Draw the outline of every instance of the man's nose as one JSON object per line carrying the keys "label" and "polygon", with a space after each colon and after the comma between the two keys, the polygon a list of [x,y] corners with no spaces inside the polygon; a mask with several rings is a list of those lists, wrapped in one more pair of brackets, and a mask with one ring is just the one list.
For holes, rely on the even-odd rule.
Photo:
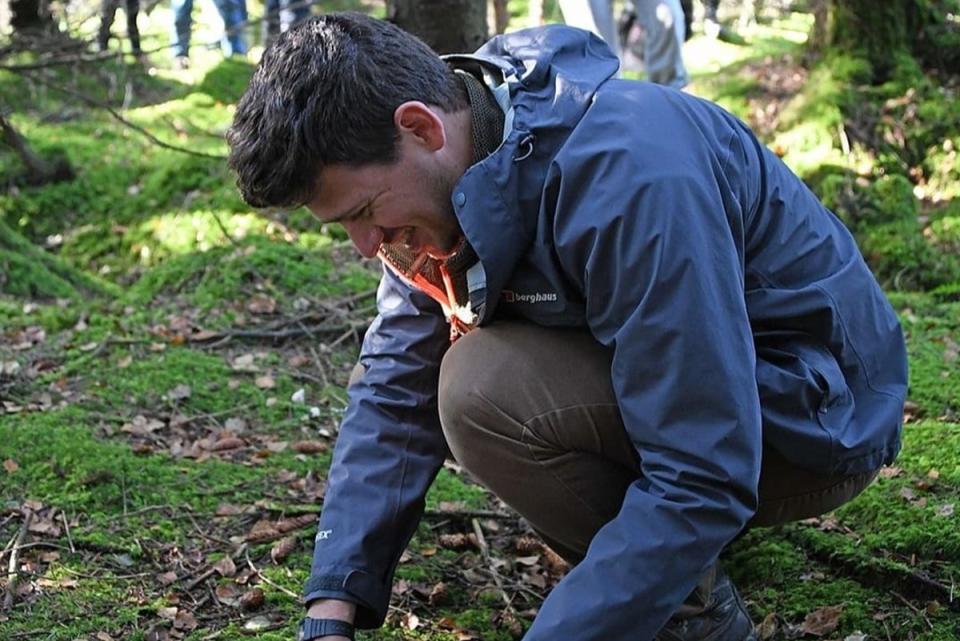
{"label": "man's nose", "polygon": [[370,258],[376,256],[380,246],[384,241],[383,231],[379,227],[355,221],[344,222],[343,225],[349,236],[352,242],[363,257]]}

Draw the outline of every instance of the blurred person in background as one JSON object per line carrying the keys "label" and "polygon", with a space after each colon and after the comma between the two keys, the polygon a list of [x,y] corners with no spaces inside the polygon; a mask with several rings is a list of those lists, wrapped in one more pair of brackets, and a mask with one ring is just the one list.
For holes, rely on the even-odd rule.
{"label": "blurred person in background", "polygon": [[[98,49],[102,52],[107,51],[111,33],[111,29],[120,0],[103,0],[101,7],[101,21],[97,36]],[[140,7],[139,0],[125,0],[125,10],[127,25],[127,35],[130,40],[132,53],[139,61],[143,58],[137,21]]]}
{"label": "blurred person in background", "polygon": [[[247,47],[243,30],[247,20],[246,0],[213,0],[224,26],[224,33],[220,44],[225,57],[247,54]],[[189,53],[192,25],[193,0],[171,0],[174,19],[172,38],[173,53],[176,67],[182,69],[189,67]]]}

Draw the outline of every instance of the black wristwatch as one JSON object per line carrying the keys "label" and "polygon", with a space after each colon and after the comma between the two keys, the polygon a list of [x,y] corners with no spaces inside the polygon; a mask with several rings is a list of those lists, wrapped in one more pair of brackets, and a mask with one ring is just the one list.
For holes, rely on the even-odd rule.
{"label": "black wristwatch", "polygon": [[310,617],[305,617],[300,624],[297,641],[312,641],[327,636],[343,636],[348,638],[353,641],[355,628],[352,624],[344,621],[332,619],[318,619]]}

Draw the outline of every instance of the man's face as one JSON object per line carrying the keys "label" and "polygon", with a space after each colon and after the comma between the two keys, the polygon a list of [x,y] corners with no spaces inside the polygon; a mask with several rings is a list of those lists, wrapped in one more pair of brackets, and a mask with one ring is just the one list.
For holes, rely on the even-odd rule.
{"label": "man's face", "polygon": [[450,253],[459,241],[461,233],[451,202],[452,190],[460,175],[452,176],[441,167],[424,162],[424,158],[401,148],[401,157],[391,164],[373,164],[360,166],[334,165],[325,167],[320,174],[321,192],[307,206],[317,218],[325,222],[340,222],[360,254],[368,258],[376,255],[381,244],[400,244],[418,252],[424,251],[437,258]]}
{"label": "man's face", "polygon": [[454,187],[470,162],[471,148],[468,141],[470,111],[446,114],[418,102],[408,102],[398,107],[395,116],[398,138],[398,159],[386,164],[375,163],[359,166],[339,164],[325,166],[319,174],[319,191],[307,206],[318,219],[325,222],[338,222],[343,225],[357,249],[365,257],[374,257],[382,244],[399,244],[439,258],[450,254],[463,236],[450,200]]}

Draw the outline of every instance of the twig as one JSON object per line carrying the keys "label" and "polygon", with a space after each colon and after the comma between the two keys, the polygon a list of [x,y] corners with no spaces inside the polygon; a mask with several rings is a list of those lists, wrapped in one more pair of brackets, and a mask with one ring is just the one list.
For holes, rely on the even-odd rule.
{"label": "twig", "polygon": [[255,566],[250,558],[247,550],[244,550],[244,554],[248,565],[251,569],[258,577],[261,580],[265,583],[287,595],[297,600],[300,600],[300,595],[293,592],[277,584],[268,578]]}
{"label": "twig", "polygon": [[121,123],[139,133],[156,145],[163,148],[195,156],[218,160],[226,160],[225,156],[217,154],[211,154],[167,143],[161,140],[146,129],[128,120],[107,104],[84,94],[38,78],[31,74],[25,74],[38,83],[59,92],[78,99],[91,106],[103,109]]}
{"label": "twig", "polygon": [[7,588],[3,606],[3,610],[9,610],[13,604],[17,588],[19,576],[18,571],[18,562],[19,552],[26,536],[34,514],[30,511],[26,511],[24,515],[24,520],[16,538],[10,554],[10,558],[8,563]]}
{"label": "twig", "polygon": [[505,604],[507,610],[512,616],[516,616],[512,603],[512,599],[509,598],[503,586],[502,580],[494,565],[489,551],[489,547],[485,539],[478,519],[474,518],[472,522],[473,529],[477,539],[478,546],[491,574]]}
{"label": "twig", "polygon": [[63,511],[59,512],[64,525],[66,534],[70,548],[70,553],[75,554],[76,552],[72,538],[69,524]]}
{"label": "twig", "polygon": [[918,608],[914,605],[907,599],[903,596],[894,590],[890,590],[890,593],[916,613],[916,614],[921,616],[932,631],[933,626],[927,617],[925,612]]}

